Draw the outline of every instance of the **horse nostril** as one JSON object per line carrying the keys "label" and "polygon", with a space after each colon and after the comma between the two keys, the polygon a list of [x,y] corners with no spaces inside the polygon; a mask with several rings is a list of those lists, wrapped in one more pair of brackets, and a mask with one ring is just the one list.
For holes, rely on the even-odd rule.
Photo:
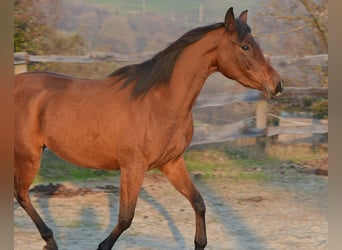
{"label": "horse nostril", "polygon": [[283,80],[280,80],[277,85],[276,90],[276,96],[282,95],[280,94],[283,92],[284,86]]}

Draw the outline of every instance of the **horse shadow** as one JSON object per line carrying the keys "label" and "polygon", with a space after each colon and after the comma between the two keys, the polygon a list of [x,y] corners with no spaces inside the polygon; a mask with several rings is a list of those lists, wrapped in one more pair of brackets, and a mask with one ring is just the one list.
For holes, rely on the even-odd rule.
{"label": "horse shadow", "polygon": [[[60,230],[55,220],[55,216],[49,204],[49,198],[39,198],[36,202],[40,209],[44,219],[53,231],[56,240],[61,249],[67,250],[71,248],[76,250],[96,249],[97,245],[110,233],[117,222],[117,218],[119,206],[118,201],[118,194],[108,193],[106,197],[109,204],[108,209],[109,221],[106,227],[101,229],[97,226],[92,226],[101,224],[99,215],[92,206],[85,206],[80,208],[79,215],[79,220],[82,227],[90,227],[90,229],[82,232],[86,235],[75,235],[76,230],[63,227]],[[216,219],[220,221],[227,233],[227,237],[232,238],[236,244],[236,249],[243,250],[263,250],[269,249],[258,234],[250,228],[244,220],[232,206],[229,202],[223,199],[202,180],[196,180],[196,185],[203,195],[207,208],[211,210]],[[164,249],[188,249],[185,237],[175,223],[175,218],[171,216],[167,209],[150,194],[149,191],[142,187],[139,198],[148,204],[157,211],[165,220],[172,236],[172,241],[166,239],[156,238],[150,233],[142,235],[123,234],[115,245],[115,249],[126,249],[130,248],[139,249],[160,249],[161,246]],[[84,246],[82,240],[84,237],[91,238],[91,246]],[[208,246],[210,246],[210,234],[208,240]]]}
{"label": "horse shadow", "polygon": [[207,184],[201,180],[197,180],[196,183],[197,186],[203,195],[206,205],[210,209],[211,209],[220,222],[224,227],[228,235],[236,241],[236,245],[233,249],[244,250],[271,250],[271,248],[267,247],[264,241],[245,221],[236,211],[230,203],[222,198]]}
{"label": "horse shadow", "polygon": [[[71,249],[78,250],[96,249],[97,245],[112,231],[117,222],[118,210],[119,210],[118,195],[117,193],[107,193],[109,221],[106,227],[101,229],[100,226],[101,222],[99,216],[101,216],[94,208],[94,203],[89,206],[84,206],[76,208],[79,216],[74,222],[68,222],[76,224],[72,226],[61,225],[57,218],[50,201],[51,197],[40,197],[35,201],[35,205],[39,211],[42,217],[54,234],[55,239],[60,249],[65,250]],[[148,191],[142,187],[139,198],[147,203],[159,212],[167,222],[168,226],[173,237],[174,241],[171,241],[156,239],[151,235],[148,234],[143,236],[137,235],[123,234],[118,240],[115,246],[115,249],[125,249],[129,248],[140,249],[143,247],[149,249],[174,249],[186,249],[186,241],[179,230],[165,207],[164,207],[150,195]],[[93,239],[91,245],[86,246],[85,242],[82,242],[84,237]],[[78,234],[76,228],[79,227],[90,227],[89,230],[82,230],[82,235]],[[75,211],[65,210],[66,213]],[[63,217],[63,214],[58,215]]]}

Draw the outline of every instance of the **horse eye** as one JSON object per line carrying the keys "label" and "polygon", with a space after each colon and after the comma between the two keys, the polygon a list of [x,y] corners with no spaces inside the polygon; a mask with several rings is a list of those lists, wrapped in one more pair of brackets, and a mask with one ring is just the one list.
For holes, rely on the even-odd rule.
{"label": "horse eye", "polygon": [[241,47],[242,49],[246,51],[249,50],[249,46],[245,45]]}

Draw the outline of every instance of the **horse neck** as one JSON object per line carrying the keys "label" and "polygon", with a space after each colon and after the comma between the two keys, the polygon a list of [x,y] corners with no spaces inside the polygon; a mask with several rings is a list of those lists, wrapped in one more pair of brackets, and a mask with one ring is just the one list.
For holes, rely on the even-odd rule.
{"label": "horse neck", "polygon": [[201,39],[195,43],[189,46],[182,52],[177,61],[172,75],[167,93],[170,105],[177,114],[178,117],[188,117],[195,102],[205,82],[209,75],[217,71],[218,71],[216,61],[217,49],[219,41],[222,37],[223,29],[218,29],[208,33]]}

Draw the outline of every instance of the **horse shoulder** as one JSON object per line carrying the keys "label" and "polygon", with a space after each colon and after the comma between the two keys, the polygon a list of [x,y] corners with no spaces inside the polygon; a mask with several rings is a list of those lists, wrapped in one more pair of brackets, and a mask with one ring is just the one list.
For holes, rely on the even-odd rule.
{"label": "horse shoulder", "polygon": [[[176,118],[165,120],[161,119],[160,123],[158,127],[154,127],[151,133],[150,137],[151,139],[147,141],[149,143],[148,147],[144,147],[145,149],[144,151],[146,155],[153,156],[151,158],[153,163],[150,167],[158,167],[169,162],[174,160],[180,157],[184,152],[190,143],[192,139],[193,133],[193,122],[191,114],[187,118],[183,119]],[[145,150],[148,148],[150,151]]]}

